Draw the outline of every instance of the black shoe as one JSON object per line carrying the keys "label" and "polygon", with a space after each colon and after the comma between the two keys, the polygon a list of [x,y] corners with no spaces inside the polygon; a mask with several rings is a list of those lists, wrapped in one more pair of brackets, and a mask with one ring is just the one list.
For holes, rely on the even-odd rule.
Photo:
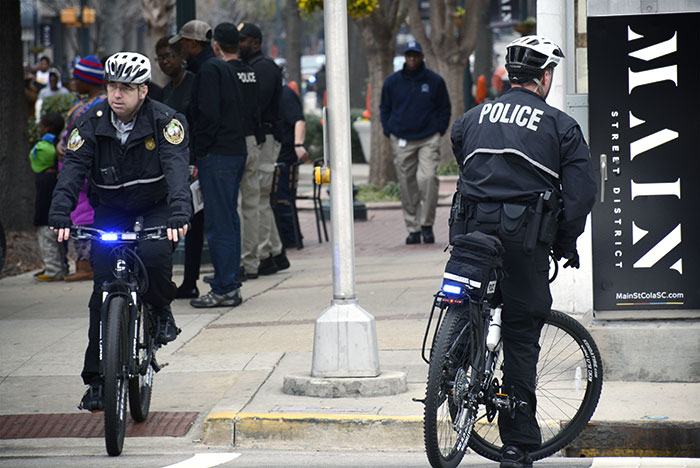
{"label": "black shoe", "polygon": [[427,244],[431,244],[435,243],[435,239],[433,231],[432,226],[422,226],[421,228],[421,232],[423,243]]}
{"label": "black shoe", "polygon": [[419,232],[412,232],[414,233],[409,233],[409,234],[404,242],[408,245],[415,244],[420,244],[421,242],[421,233]]}
{"label": "black shoe", "polygon": [[188,299],[195,298],[199,297],[199,291],[196,286],[192,287],[182,284],[177,290],[175,298],[180,299]]}
{"label": "black shoe", "polygon": [[230,307],[236,307],[242,303],[242,299],[239,288],[222,295],[217,294],[211,291],[205,295],[190,301],[190,306],[197,308]]}
{"label": "black shoe", "polygon": [[215,279],[215,275],[207,275],[202,277],[204,282],[209,284],[213,283]]}
{"label": "black shoe", "polygon": [[94,413],[99,412],[104,410],[104,406],[103,402],[104,396],[103,382],[92,382],[89,386],[82,398],[77,409],[89,411]]}
{"label": "black shoe", "polygon": [[156,321],[156,326],[155,341],[159,344],[166,344],[175,340],[182,329],[177,328],[170,306],[166,306],[161,310],[155,313],[154,317]]}
{"label": "black shoe", "polygon": [[271,254],[269,257],[261,261],[258,270],[258,275],[271,275],[277,272],[279,269],[274,258]]}
{"label": "black shoe", "polygon": [[286,270],[290,267],[290,263],[284,251],[278,255],[273,257],[275,263],[278,269],[278,271]]}
{"label": "black shoe", "polygon": [[517,447],[510,445],[503,447],[501,455],[500,468],[531,468],[533,463],[529,453]]}
{"label": "black shoe", "polygon": [[248,279],[247,276],[245,269],[241,266],[236,276],[236,280],[241,283],[246,281]]}

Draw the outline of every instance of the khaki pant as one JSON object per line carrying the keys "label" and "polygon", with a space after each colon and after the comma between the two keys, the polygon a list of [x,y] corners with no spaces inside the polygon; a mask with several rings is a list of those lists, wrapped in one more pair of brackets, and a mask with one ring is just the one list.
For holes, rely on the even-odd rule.
{"label": "khaki pant", "polygon": [[48,226],[39,226],[37,229],[37,237],[40,250],[44,264],[45,275],[59,278],[63,278],[67,274],[65,262],[66,248],[67,242],[61,243],[57,242],[57,233],[51,231]]}
{"label": "khaki pant", "polygon": [[270,197],[274,174],[274,167],[279,154],[281,143],[275,140],[272,134],[266,134],[265,142],[260,147],[259,167],[260,193],[259,212],[260,216],[258,236],[259,236],[258,253],[258,258],[262,260],[267,258],[271,255],[276,256],[282,252],[282,246],[277,229],[272,209],[270,203]]}
{"label": "khaki pant", "polygon": [[436,133],[431,136],[417,140],[406,140],[405,146],[400,146],[398,137],[391,135],[391,142],[395,157],[394,161],[400,186],[400,194],[404,219],[408,232],[420,232],[422,226],[433,226],[438,198],[439,182],[437,171],[440,160],[439,148],[440,134]]}
{"label": "khaki pant", "polygon": [[260,185],[259,162],[260,149],[254,136],[246,136],[247,158],[245,167],[240,186],[240,192],[238,200],[238,209],[241,222],[241,264],[247,273],[258,273],[259,259],[257,254],[259,242],[259,227]]}

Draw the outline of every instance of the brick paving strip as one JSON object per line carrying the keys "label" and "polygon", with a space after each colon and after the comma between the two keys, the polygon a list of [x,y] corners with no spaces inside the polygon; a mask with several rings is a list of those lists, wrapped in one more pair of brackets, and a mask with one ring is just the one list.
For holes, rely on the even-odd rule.
{"label": "brick paving strip", "polygon": [[[0,415],[0,439],[55,438],[99,438],[104,437],[104,420],[103,413],[92,414],[84,413],[54,413],[52,414],[30,414]],[[159,437],[163,436],[178,437],[185,436],[197,417],[198,412],[151,412],[144,423],[136,423],[129,418],[127,422],[126,437]]]}
{"label": "brick paving strip", "polygon": [[[208,329],[239,328],[251,327],[272,326],[302,325],[315,323],[316,319],[303,319],[299,320],[288,320],[261,322],[229,323],[217,324],[213,324],[206,327]],[[374,320],[378,321],[391,320],[424,319],[428,317],[429,313],[417,313],[413,314],[398,314],[382,316],[376,316]]]}

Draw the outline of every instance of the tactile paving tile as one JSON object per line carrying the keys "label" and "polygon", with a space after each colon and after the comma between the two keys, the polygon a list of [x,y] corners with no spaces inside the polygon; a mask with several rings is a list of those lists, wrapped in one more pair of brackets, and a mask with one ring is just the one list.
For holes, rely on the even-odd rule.
{"label": "tactile paving tile", "polygon": [[[56,413],[52,414],[32,414],[0,415],[0,439],[51,438],[95,438],[104,436],[104,420],[103,413],[90,414],[86,413],[73,414]],[[193,424],[198,414],[194,412],[151,412],[145,422],[136,423],[127,415],[126,437],[152,437],[163,436],[180,437],[185,435]]]}

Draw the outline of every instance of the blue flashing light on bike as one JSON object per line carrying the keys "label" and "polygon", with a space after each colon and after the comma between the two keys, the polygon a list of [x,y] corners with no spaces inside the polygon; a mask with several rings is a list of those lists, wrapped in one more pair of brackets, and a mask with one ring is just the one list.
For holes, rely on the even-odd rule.
{"label": "blue flashing light on bike", "polygon": [[116,233],[102,233],[101,236],[101,240],[107,242],[112,241],[116,241],[119,239],[119,235]]}
{"label": "blue flashing light on bike", "polygon": [[442,291],[447,294],[454,295],[461,295],[462,293],[462,289],[460,286],[453,284],[447,283],[443,283],[442,287]]}

